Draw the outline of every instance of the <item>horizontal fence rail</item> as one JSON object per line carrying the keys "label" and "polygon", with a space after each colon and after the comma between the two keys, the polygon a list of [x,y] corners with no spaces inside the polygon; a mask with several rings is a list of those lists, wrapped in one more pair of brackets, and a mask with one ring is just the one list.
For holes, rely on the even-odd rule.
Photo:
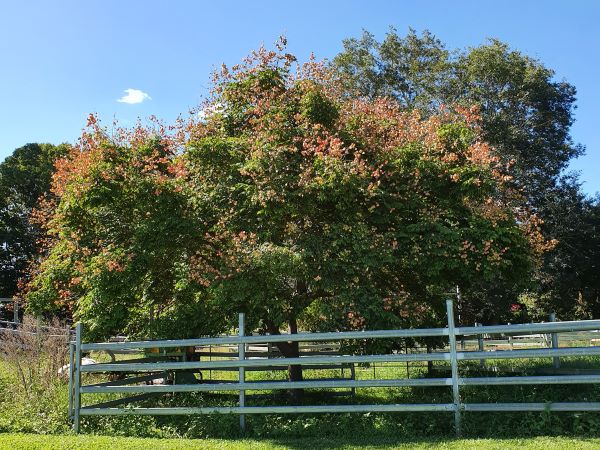
{"label": "horizontal fence rail", "polygon": [[452,383],[446,378],[435,379],[402,379],[368,380],[328,380],[287,381],[237,382],[213,384],[204,384],[137,386],[85,386],[81,388],[81,393],[125,393],[160,392],[164,393],[173,392],[229,391],[252,390],[304,389],[317,388],[357,388],[380,387],[401,387],[424,386],[445,386]]}
{"label": "horizontal fence rail", "polygon": [[474,327],[462,327],[456,328],[455,335],[476,335],[484,333],[491,334],[514,334],[533,333],[570,332],[581,331],[600,330],[600,320],[584,320],[582,321],[548,322],[540,323],[519,324],[507,325],[493,325]]}
{"label": "horizontal fence rail", "polygon": [[312,406],[272,406],[250,407],[197,407],[151,408],[82,408],[81,415],[177,415],[210,414],[220,413],[227,414],[233,413],[242,414],[284,414],[291,413],[295,414],[304,413],[341,413],[364,412],[407,412],[454,411],[454,404],[398,404],[388,405],[383,404],[379,405],[334,405]]}
{"label": "horizontal fence rail", "polygon": [[97,350],[95,351],[111,350],[180,347],[210,345],[241,344],[272,343],[282,342],[329,341],[393,338],[424,337],[448,336],[448,330],[444,328],[432,328],[430,329],[415,329],[345,332],[317,333],[307,333],[249,336],[229,336],[210,338],[146,341],[133,341],[117,343],[98,343],[82,344],[82,351]]}
{"label": "horizontal fence rail", "polygon": [[[82,327],[77,324],[75,341],[71,343],[69,389],[69,414],[73,419],[74,430],[79,432],[80,416],[105,415],[143,415],[240,414],[240,429],[245,428],[245,415],[254,414],[379,412],[405,412],[430,411],[453,412],[456,432],[460,434],[462,412],[507,411],[600,411],[600,402],[496,403],[466,403],[462,401],[460,388],[466,386],[483,386],[593,384],[600,383],[600,373],[556,375],[460,377],[459,362],[479,360],[483,366],[487,360],[535,358],[553,358],[554,370],[559,368],[560,358],[600,356],[600,346],[558,348],[558,333],[589,332],[584,335],[591,342],[596,341],[594,331],[600,330],[600,320],[461,327],[454,327],[453,302],[447,300],[448,328],[439,328],[268,335],[245,335],[244,318],[241,314],[239,332],[235,335],[194,339],[92,343],[81,343]],[[335,404],[280,406],[246,406],[247,392],[257,392],[300,389],[352,389],[419,387],[445,387],[452,388],[452,402],[431,404]],[[339,342],[353,340],[420,338],[424,337],[446,337],[449,346],[446,350],[423,353],[398,353],[371,355],[340,355],[327,343],[322,355],[317,349],[299,357],[270,357],[270,351],[261,350],[258,344],[275,344],[279,342]],[[449,364],[451,377],[433,378],[354,379],[354,364],[429,362],[445,361]],[[117,407],[153,396],[183,392],[229,392],[239,394],[239,405],[223,407]],[[246,381],[246,370],[278,370],[295,364],[307,369],[351,367],[352,378],[306,379],[302,381]],[[173,382],[178,376],[213,370],[235,370],[240,374],[237,380],[210,380]],[[81,406],[81,394],[132,394],[130,396],[93,405]],[[83,373],[117,373],[126,378],[87,385],[80,385]],[[82,352],[109,352],[114,362],[82,365]],[[135,350],[146,350],[167,352],[159,355],[146,352],[145,358],[114,361],[114,353],[130,353]],[[509,350],[484,351],[484,338],[500,334],[509,340],[492,339],[488,342],[511,346]],[[526,341],[553,346],[549,348],[513,349],[520,336]],[[187,360],[184,348],[201,347],[196,360]],[[465,337],[474,337],[475,351],[465,351]],[[217,346],[218,352],[206,351],[205,346]],[[228,347],[235,346],[236,351],[223,351]],[[155,380],[160,384],[138,384]]]}
{"label": "horizontal fence rail", "polygon": [[82,366],[82,372],[117,372],[170,370],[201,369],[213,369],[239,367],[249,368],[254,367],[269,367],[273,366],[274,361],[280,364],[309,366],[314,365],[350,363],[391,362],[441,361],[450,359],[447,353],[432,353],[430,354],[415,354],[367,355],[345,356],[312,356],[292,358],[234,360],[217,361],[139,363],[107,363]]}

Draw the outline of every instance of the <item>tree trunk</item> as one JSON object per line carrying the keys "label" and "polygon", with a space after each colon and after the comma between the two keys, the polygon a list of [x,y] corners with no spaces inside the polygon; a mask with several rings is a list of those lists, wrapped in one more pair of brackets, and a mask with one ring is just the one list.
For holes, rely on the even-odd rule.
{"label": "tree trunk", "polygon": [[[276,344],[282,354],[287,358],[296,358],[300,356],[299,349],[299,342],[281,342]],[[302,365],[288,365],[288,377],[289,381],[302,381],[303,379]],[[304,389],[290,389],[289,393],[293,402],[298,403],[302,400],[304,393]],[[297,334],[298,331],[296,318],[292,317],[289,321],[289,327],[288,329],[290,334]]]}
{"label": "tree trunk", "polygon": [[[427,361],[427,372],[429,377],[433,376],[433,361]],[[432,346],[429,344],[427,344],[426,350],[427,348],[427,353],[430,354],[432,353]]]}

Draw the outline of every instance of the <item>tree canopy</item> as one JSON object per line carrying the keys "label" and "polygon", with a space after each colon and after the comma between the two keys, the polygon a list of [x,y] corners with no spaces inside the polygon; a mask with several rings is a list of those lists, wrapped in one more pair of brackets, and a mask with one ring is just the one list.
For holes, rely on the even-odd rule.
{"label": "tree canopy", "polygon": [[[474,109],[447,109],[423,118],[418,111],[406,111],[390,98],[352,99],[332,71],[314,60],[301,65],[280,47],[278,51],[259,50],[239,65],[216,74],[213,95],[196,115],[169,128],[158,124],[109,134],[91,115],[88,130],[57,167],[52,188],[55,198],[40,216],[51,238],[45,256],[25,294],[31,309],[38,312],[70,309],[95,338],[118,332],[167,337],[195,336],[227,327],[239,311],[247,313],[250,327],[272,333],[299,328],[334,330],[417,326],[438,321],[444,297],[457,283],[465,287],[485,278],[491,280],[501,274],[517,285],[526,279],[544,245],[535,215],[529,213],[511,182],[511,165],[503,162],[483,139]],[[282,343],[283,354],[298,352],[291,344]]]}
{"label": "tree canopy", "polygon": [[[542,230],[547,240],[555,242],[554,249],[548,251],[528,290],[527,298],[537,297],[538,307],[557,309],[566,317],[574,317],[583,302],[589,311],[597,309],[599,284],[586,274],[600,263],[600,253],[596,237],[600,232],[594,218],[599,205],[597,200],[588,199],[580,193],[576,176],[565,174],[569,161],[583,152],[583,148],[573,142],[570,133],[575,105],[575,87],[563,80],[556,80],[554,72],[539,61],[510,48],[499,40],[491,40],[483,45],[465,50],[448,50],[440,40],[427,31],[419,35],[413,29],[404,37],[391,28],[381,43],[366,31],[361,37],[344,40],[344,50],[333,60],[333,65],[345,84],[348,95],[357,98],[387,96],[394,99],[406,111],[417,110],[426,116],[436,113],[442,105],[477,106],[480,115],[481,137],[492,146],[494,154],[507,164],[513,165],[513,186],[523,194],[524,204],[536,212],[543,223]],[[485,282],[464,296],[471,313],[471,320],[488,321],[508,313],[512,304],[521,302],[522,288],[500,278],[493,283]],[[581,229],[574,228],[573,224],[581,224]]]}
{"label": "tree canopy", "polygon": [[501,159],[514,162],[516,180],[536,206],[536,194],[543,193],[567,166],[570,159],[582,153],[582,148],[572,142],[570,133],[575,105],[576,88],[565,81],[554,81],[554,72],[538,61],[510,48],[498,40],[464,51],[449,51],[441,41],[427,31],[420,36],[412,29],[403,38],[392,28],[381,43],[366,31],[360,39],[345,39],[343,52],[334,59],[334,66],[343,78],[349,91],[356,95],[371,98],[386,96],[396,99],[403,108],[408,110],[417,109],[425,114],[433,114],[443,105],[478,106],[481,119],[482,136],[494,147]]}

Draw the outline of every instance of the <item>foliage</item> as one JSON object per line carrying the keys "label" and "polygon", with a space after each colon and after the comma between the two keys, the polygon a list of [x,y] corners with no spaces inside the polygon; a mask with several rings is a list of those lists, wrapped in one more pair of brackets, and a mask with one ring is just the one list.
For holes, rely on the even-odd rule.
{"label": "foliage", "polygon": [[[534,254],[544,246],[536,232],[535,217],[515,211],[517,194],[508,187],[510,175],[480,136],[475,113],[470,110],[445,111],[424,119],[416,112],[404,113],[396,103],[387,99],[349,99],[329,69],[313,61],[292,70],[294,58],[288,54],[260,50],[241,65],[224,69],[216,78],[216,88],[205,120],[194,127],[184,156],[198,204],[205,199],[216,219],[212,230],[224,255],[213,264],[207,261],[197,269],[225,313],[247,312],[250,327],[274,333],[285,327],[294,333],[299,321],[304,328],[333,330],[415,326],[434,322],[443,306],[442,298],[457,282],[467,286],[476,280],[492,278],[498,271],[518,284],[528,274]],[[282,345],[284,354],[294,354]]]}
{"label": "foliage", "polygon": [[65,145],[56,146],[49,144],[28,144],[17,149],[0,164],[0,297],[11,297],[16,293],[18,279],[25,275],[27,264],[36,255],[36,242],[42,235],[41,230],[29,221],[29,217],[32,211],[37,205],[38,199],[49,191],[54,160],[65,153]]}
{"label": "foliage", "polygon": [[[573,143],[570,133],[575,105],[575,87],[565,81],[555,80],[553,71],[538,61],[510,48],[499,40],[492,40],[481,46],[464,50],[449,51],[440,40],[427,31],[419,36],[412,28],[406,36],[399,36],[393,27],[380,43],[367,31],[361,38],[344,40],[344,50],[335,59],[333,65],[344,81],[347,90],[355,97],[390,96],[405,110],[418,110],[426,116],[434,114],[444,105],[477,106],[481,120],[481,135],[501,161],[511,165],[514,187],[524,193],[524,206],[532,208],[545,223],[542,228],[546,239],[558,245],[546,253],[544,263],[528,290],[539,298],[538,307],[555,307],[571,316],[580,303],[598,303],[597,284],[587,275],[589,268],[597,267],[600,250],[595,240],[576,238],[574,230],[568,231],[568,222],[586,224],[581,232],[590,238],[597,229],[590,210],[598,207],[598,202],[587,199],[579,192],[576,180],[572,176],[566,181],[562,175],[570,160],[583,152],[582,147]],[[477,288],[463,289],[464,306],[461,318],[468,321],[493,321],[509,317],[511,305],[517,303],[523,289],[500,275],[494,282],[485,281]]]}
{"label": "foliage", "polygon": [[117,333],[126,333],[130,335],[184,337],[213,332],[211,327],[214,322],[206,312],[200,287],[190,276],[190,259],[195,257],[205,246],[204,234],[205,226],[191,203],[176,148],[177,140],[168,136],[160,124],[153,128],[137,127],[131,130],[118,129],[112,137],[99,127],[94,116],[90,116],[87,130],[77,145],[72,148],[67,157],[59,161],[51,189],[58,201],[44,205],[37,216],[49,234],[46,257],[35,270],[35,276],[28,286],[27,300],[29,309],[38,313],[73,312],[84,324],[89,338],[110,336]]}
{"label": "foliage", "polygon": [[380,44],[371,33],[365,32],[360,39],[348,39],[344,41],[344,51],[335,58],[334,65],[345,81],[347,88],[357,95],[372,98],[387,96],[394,98],[407,110],[417,109],[426,114],[435,113],[441,105],[461,104],[465,106],[479,105],[482,133],[486,141],[495,147],[499,156],[516,165],[516,182],[527,191],[528,197],[534,196],[559,174],[571,158],[581,153],[582,149],[573,144],[569,132],[573,119],[576,88],[564,81],[554,81],[554,72],[538,61],[511,49],[497,39],[464,52],[447,50],[442,42],[426,31],[419,37],[413,29],[403,38],[392,28]]}
{"label": "foliage", "polygon": [[575,177],[563,177],[556,186],[547,193],[548,200],[542,212],[546,219],[542,227],[545,234],[558,242],[555,248],[544,256],[544,265],[538,276],[540,287],[537,302],[546,311],[555,311],[561,320],[600,318],[600,278],[597,273],[600,268],[600,197],[586,198],[581,192],[579,185]]}
{"label": "foliage", "polygon": [[[475,111],[459,108],[423,118],[416,112],[405,112],[390,99],[361,100],[349,99],[331,71],[313,60],[294,70],[295,58],[284,52],[282,44],[277,52],[262,49],[231,70],[226,67],[215,77],[213,95],[199,114],[170,128],[157,124],[108,134],[92,115],[82,139],[58,165],[51,189],[56,198],[39,216],[50,236],[47,253],[25,295],[32,312],[72,310],[93,337],[106,337],[115,333],[174,337],[195,336],[224,329],[242,310],[248,314],[248,328],[277,333],[284,327],[333,330],[417,326],[435,322],[443,306],[442,298],[457,283],[464,286],[502,274],[515,285],[526,279],[536,255],[545,249],[535,216],[521,207],[518,193],[511,189],[510,168],[497,158],[482,137]],[[281,350],[289,357],[297,352],[297,345],[281,343]]]}
{"label": "foliage", "polygon": [[365,96],[369,98],[390,97],[398,101],[405,110],[418,109],[425,113],[435,113],[450,93],[449,78],[453,73],[451,55],[440,40],[427,30],[419,37],[412,28],[405,37],[400,37],[393,27],[380,44],[373,35],[365,30],[360,39],[352,38],[343,40],[344,51],[335,57],[334,64],[336,70],[341,74],[346,88],[352,95]]}

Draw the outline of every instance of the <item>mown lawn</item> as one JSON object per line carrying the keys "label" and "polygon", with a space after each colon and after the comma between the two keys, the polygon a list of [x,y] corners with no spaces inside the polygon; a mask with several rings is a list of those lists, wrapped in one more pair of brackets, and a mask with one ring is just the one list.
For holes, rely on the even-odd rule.
{"label": "mown lawn", "polygon": [[345,439],[341,438],[329,439],[310,438],[306,439],[258,440],[249,439],[239,440],[211,439],[202,440],[137,438],[82,435],[77,436],[67,435],[0,434],[0,449],[45,449],[112,449],[116,450],[141,449],[155,450],[166,449],[351,449],[355,448],[368,449],[436,449],[460,450],[479,449],[485,450],[518,448],[522,450],[537,449],[543,450],[560,449],[600,449],[600,439],[592,439],[557,437],[540,437],[524,439],[407,440],[356,438]]}

